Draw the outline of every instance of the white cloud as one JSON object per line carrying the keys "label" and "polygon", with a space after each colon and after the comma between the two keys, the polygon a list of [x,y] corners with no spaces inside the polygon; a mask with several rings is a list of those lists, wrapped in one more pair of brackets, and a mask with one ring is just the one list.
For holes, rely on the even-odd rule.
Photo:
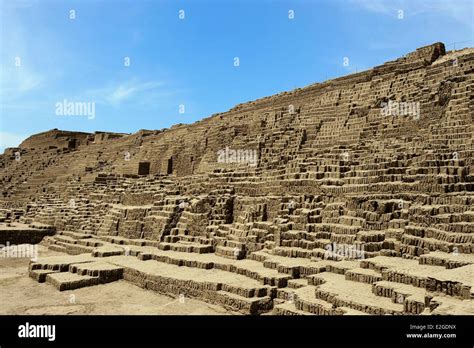
{"label": "white cloud", "polygon": [[34,90],[40,88],[44,80],[41,75],[31,71],[26,67],[21,65],[17,67],[12,59],[11,64],[2,64],[0,67],[1,75],[0,88],[0,97],[3,103],[9,101],[11,101],[23,96],[29,92]]}
{"label": "white cloud", "polygon": [[[30,92],[43,87],[46,79],[44,74],[39,72],[45,69],[37,62],[38,52],[33,49],[31,42],[29,42],[31,35],[25,27],[23,22],[20,18],[20,14],[30,12],[29,8],[35,6],[37,2],[36,0],[22,0],[20,1],[1,2],[0,20],[4,30],[0,31],[1,48],[0,65],[0,98],[2,105],[9,102],[14,102],[23,97]],[[43,51],[47,52],[46,56],[55,54],[46,46]]]}
{"label": "white cloud", "polygon": [[37,0],[18,0],[14,1],[10,1],[5,3],[7,4],[2,4],[9,8],[14,9],[23,9],[30,8],[37,5],[40,2]]}
{"label": "white cloud", "polygon": [[106,96],[106,100],[111,104],[115,106],[125,101],[144,94],[155,91],[159,88],[163,86],[163,82],[153,81],[140,83],[134,82],[128,82],[124,84],[119,85],[115,90],[109,92]]}
{"label": "white cloud", "polygon": [[445,17],[450,17],[458,22],[471,28],[473,28],[473,24],[474,2],[471,0],[433,0],[429,1],[425,0],[350,0],[350,3],[361,8],[371,12],[397,17],[399,10],[403,10],[403,15],[407,17],[416,16],[429,13],[436,14]]}
{"label": "white cloud", "polygon": [[11,147],[17,147],[23,140],[27,138],[27,136],[12,133],[0,131],[0,153],[3,153],[6,148]]}
{"label": "white cloud", "polygon": [[374,0],[376,1],[370,0],[350,0],[351,3],[355,5],[359,6],[368,11],[383,14],[389,15],[392,11],[392,6],[390,6],[394,3],[389,3],[379,0],[380,1]]}
{"label": "white cloud", "polygon": [[142,104],[152,102],[161,96],[172,94],[174,91],[162,88],[166,83],[159,81],[150,81],[140,82],[136,80],[131,80],[101,88],[87,90],[81,98],[117,107],[123,103],[127,103]]}

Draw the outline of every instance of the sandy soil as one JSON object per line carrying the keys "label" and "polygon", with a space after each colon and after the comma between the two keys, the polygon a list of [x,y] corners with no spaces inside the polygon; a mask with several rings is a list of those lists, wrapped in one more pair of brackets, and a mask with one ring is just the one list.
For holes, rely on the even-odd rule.
{"label": "sandy soil", "polygon": [[[0,314],[31,314],[35,315],[52,314],[151,314],[169,315],[173,314],[182,315],[188,314],[205,315],[214,315],[231,314],[222,307],[191,299],[177,299],[139,288],[128,282],[123,280],[107,284],[60,292],[50,285],[45,283],[38,283],[28,277],[28,267],[29,259],[21,258],[8,258],[0,257]],[[38,252],[40,257],[47,256],[64,255],[63,253],[55,252],[39,245]]]}

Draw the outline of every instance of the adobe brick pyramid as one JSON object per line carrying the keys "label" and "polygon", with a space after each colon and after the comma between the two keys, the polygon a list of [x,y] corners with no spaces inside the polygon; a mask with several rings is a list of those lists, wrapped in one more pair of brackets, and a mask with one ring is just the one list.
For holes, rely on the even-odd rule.
{"label": "adobe brick pyramid", "polygon": [[30,263],[30,276],[38,281],[50,283],[62,291],[124,279],[146,289],[177,297],[192,297],[247,314],[273,313],[278,314],[474,314],[474,193],[473,158],[474,84],[474,48],[446,52],[443,43],[435,43],[373,69],[246,103],[187,126],[180,124],[164,130],[142,130],[132,135],[105,132],[85,133],[54,130],[31,136],[17,148],[7,149],[0,159],[1,200],[0,229],[5,239],[37,242],[45,234],[42,243],[65,255],[39,259]]}

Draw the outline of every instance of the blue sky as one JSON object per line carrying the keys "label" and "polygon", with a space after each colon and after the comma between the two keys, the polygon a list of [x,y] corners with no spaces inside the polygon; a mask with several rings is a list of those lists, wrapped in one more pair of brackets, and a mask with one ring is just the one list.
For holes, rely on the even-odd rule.
{"label": "blue sky", "polygon": [[[9,146],[16,146],[29,135],[54,128],[92,132],[98,130],[132,133],[140,129],[161,129],[177,123],[190,123],[215,113],[225,111],[237,104],[368,68],[403,55],[421,46],[441,41],[446,44],[470,40],[456,45],[456,49],[474,46],[474,0],[283,0],[279,1],[251,0],[193,0],[185,1],[103,0],[63,1],[58,0],[26,1],[0,0],[0,151]],[[95,118],[56,115],[56,103],[64,101],[95,103]],[[343,66],[344,57],[349,58],[349,66]],[[131,64],[125,67],[126,56]],[[294,18],[290,19],[290,10],[294,12]],[[180,105],[184,106],[184,113],[180,113]],[[240,65],[234,66],[236,56]]]}

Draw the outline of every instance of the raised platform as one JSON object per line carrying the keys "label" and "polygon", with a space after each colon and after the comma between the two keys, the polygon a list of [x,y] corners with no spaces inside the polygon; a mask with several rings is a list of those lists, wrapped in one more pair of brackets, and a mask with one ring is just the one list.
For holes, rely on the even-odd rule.
{"label": "raised platform", "polygon": [[29,244],[35,244],[40,243],[45,236],[50,236],[55,234],[56,227],[40,223],[27,224],[19,223],[0,223],[0,244],[4,246],[10,245]]}

